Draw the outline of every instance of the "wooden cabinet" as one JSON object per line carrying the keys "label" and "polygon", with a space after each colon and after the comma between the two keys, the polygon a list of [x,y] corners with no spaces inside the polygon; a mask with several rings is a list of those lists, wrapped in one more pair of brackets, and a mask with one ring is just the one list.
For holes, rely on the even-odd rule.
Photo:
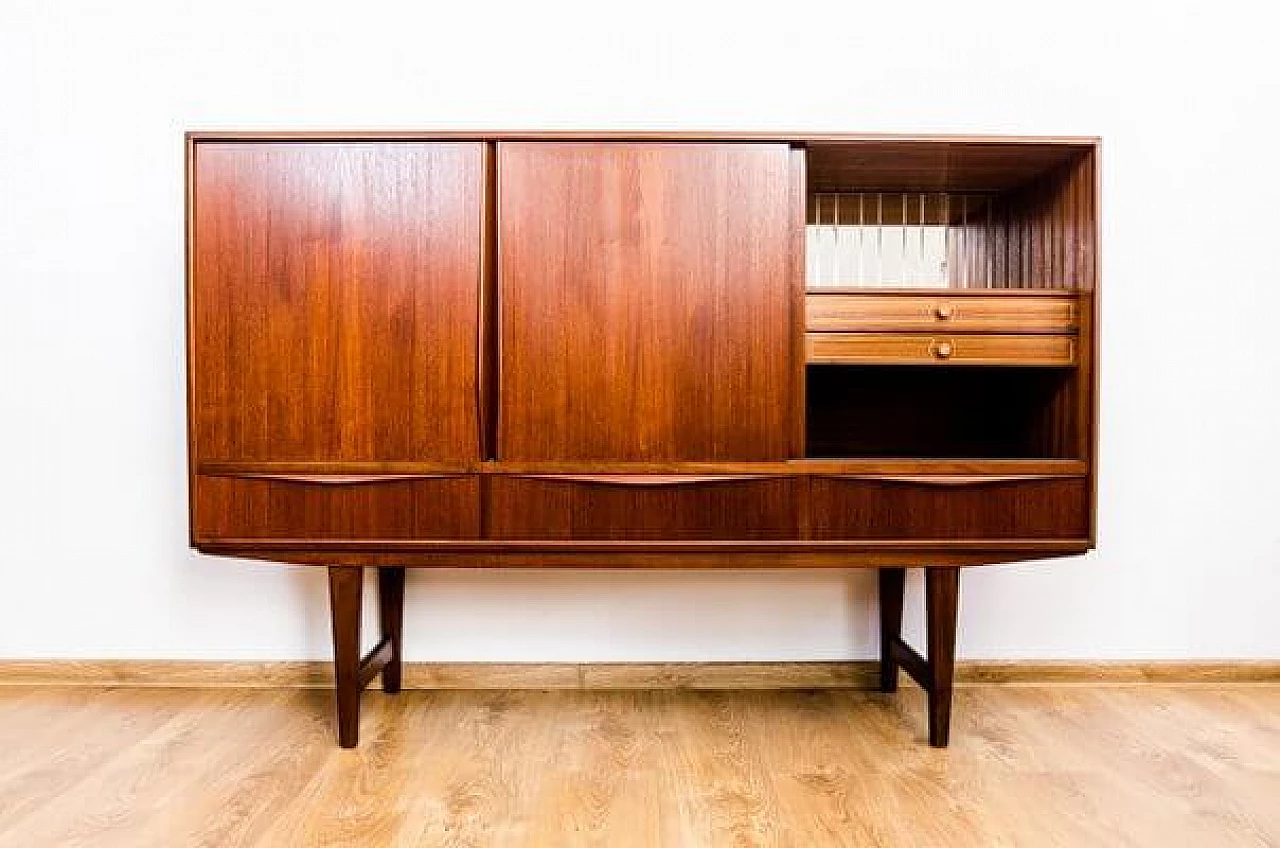
{"label": "wooden cabinet", "polygon": [[[1082,553],[1093,546],[1097,380],[1095,140],[825,135],[602,133],[214,133],[188,135],[188,351],[192,545],[208,553],[329,566],[341,745],[356,744],[359,692],[379,673],[388,692],[398,689],[405,566],[631,567],[864,566],[881,569],[883,688],[893,690],[901,667],[930,691],[930,742],[946,744],[959,567]],[[930,656],[923,659],[899,637],[904,567],[926,567]],[[360,569],[377,567],[383,640],[360,657]]]}

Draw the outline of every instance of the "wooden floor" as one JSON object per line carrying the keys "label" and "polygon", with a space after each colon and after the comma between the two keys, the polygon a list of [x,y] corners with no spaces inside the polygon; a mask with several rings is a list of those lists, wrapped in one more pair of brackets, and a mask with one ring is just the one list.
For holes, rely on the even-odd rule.
{"label": "wooden floor", "polygon": [[0,687],[0,846],[385,846],[828,846],[1280,846],[1280,685],[975,687],[959,688],[950,750],[925,746],[922,693],[905,687],[896,697],[858,691],[788,692],[407,692],[399,696],[366,694],[361,749],[342,752],[334,744],[328,691]]}

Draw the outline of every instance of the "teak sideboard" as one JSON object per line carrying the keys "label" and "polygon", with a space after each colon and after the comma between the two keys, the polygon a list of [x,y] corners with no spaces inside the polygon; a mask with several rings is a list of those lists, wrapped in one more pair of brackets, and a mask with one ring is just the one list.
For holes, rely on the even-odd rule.
{"label": "teak sideboard", "polygon": [[[191,545],[206,553],[329,566],[340,745],[357,744],[360,693],[378,674],[386,692],[400,689],[405,567],[873,567],[879,569],[882,687],[893,692],[902,669],[928,691],[930,744],[947,745],[960,567],[1080,554],[1094,546],[1097,408],[1096,139],[808,134],[453,132],[196,132],[187,134],[188,348]],[[926,569],[927,645],[923,655],[901,639],[905,567]],[[382,639],[361,656],[361,584],[366,567],[378,575]]]}

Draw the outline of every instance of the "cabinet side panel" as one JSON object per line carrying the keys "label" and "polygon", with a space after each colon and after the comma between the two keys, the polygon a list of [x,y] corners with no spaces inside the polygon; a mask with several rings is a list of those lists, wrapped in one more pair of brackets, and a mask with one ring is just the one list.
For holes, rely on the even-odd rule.
{"label": "cabinet side panel", "polygon": [[483,146],[477,143],[353,142],[199,142],[194,145],[191,250],[192,422],[196,460],[277,461],[469,460],[479,457],[476,387]]}
{"label": "cabinet side panel", "polygon": [[507,460],[719,461],[784,459],[791,450],[795,393],[792,355],[796,217],[791,202],[793,171],[789,148],[784,144],[503,143],[499,145],[498,176],[501,364],[498,457]]}

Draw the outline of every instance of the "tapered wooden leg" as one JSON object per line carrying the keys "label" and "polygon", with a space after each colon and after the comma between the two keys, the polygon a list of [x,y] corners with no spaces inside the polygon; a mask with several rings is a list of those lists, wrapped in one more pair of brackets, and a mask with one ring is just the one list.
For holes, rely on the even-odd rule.
{"label": "tapered wooden leg", "polygon": [[928,688],[929,722],[929,743],[934,747],[948,746],[954,674],[955,647],[958,599],[959,569],[954,567],[926,568],[926,588],[928,663],[931,684]]}
{"label": "tapered wooden leg", "polygon": [[880,690],[889,693],[896,692],[898,687],[899,667],[893,651],[894,642],[900,637],[905,583],[905,568],[880,568],[879,573],[880,636]]}
{"label": "tapered wooden leg", "polygon": [[330,566],[329,571],[329,582],[336,688],[338,735],[339,745],[344,748],[352,748],[358,745],[360,696],[362,690],[360,641],[363,568],[356,566]]}
{"label": "tapered wooden leg", "polygon": [[390,642],[390,656],[381,673],[383,691],[389,693],[396,693],[401,690],[402,672],[402,637],[405,581],[406,567],[380,566],[378,570],[378,577],[380,616],[382,636]]}

